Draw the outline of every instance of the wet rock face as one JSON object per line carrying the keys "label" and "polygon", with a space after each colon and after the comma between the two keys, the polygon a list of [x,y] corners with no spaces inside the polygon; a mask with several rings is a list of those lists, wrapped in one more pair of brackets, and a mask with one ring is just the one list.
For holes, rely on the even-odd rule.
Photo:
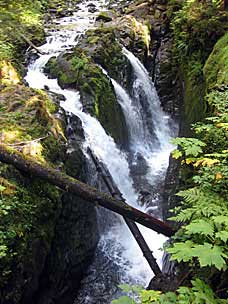
{"label": "wet rock face", "polygon": [[178,76],[178,69],[173,65],[172,52],[172,38],[168,35],[161,39],[160,44],[158,48],[157,53],[155,60],[154,73],[154,81],[163,109],[168,113],[178,122],[180,117],[180,112],[182,97],[182,86]]}
{"label": "wet rock face", "polygon": [[[111,44],[111,48],[107,49],[103,46],[104,40],[107,37],[102,37],[102,42],[94,44],[92,40],[87,41],[88,37],[82,41],[78,47],[73,50],[69,53],[61,54],[57,59],[51,59],[46,67],[46,71],[50,76],[57,77],[60,85],[64,88],[74,88],[79,90],[81,102],[83,106],[84,111],[89,113],[97,118],[107,132],[112,135],[116,143],[124,148],[128,141],[128,135],[125,120],[120,106],[117,101],[114,89],[110,80],[102,71],[102,70],[97,64],[97,63],[108,69],[111,75],[116,75],[118,66],[114,62],[119,62],[121,66],[125,64],[126,60],[123,55],[119,51],[121,50],[120,46],[116,43]],[[125,68],[122,73],[118,73],[119,77],[123,79],[129,79],[122,76],[127,73],[127,68]],[[96,37],[93,37],[89,39],[100,39]],[[115,53],[115,52],[117,47],[119,52]]]}
{"label": "wet rock face", "polygon": [[[98,240],[98,235],[96,212],[95,208],[87,202],[71,194],[65,193],[62,198],[62,206],[60,210],[58,219],[56,223],[54,236],[52,241],[52,245],[45,263],[42,274],[40,278],[38,291],[33,297],[34,303],[45,304],[52,303],[71,304],[81,281],[93,257]],[[66,169],[66,173],[86,183],[87,170],[86,161],[80,147],[84,137],[83,131],[80,120],[76,116],[72,115],[67,117],[67,128],[66,133],[68,141],[64,164]]]}

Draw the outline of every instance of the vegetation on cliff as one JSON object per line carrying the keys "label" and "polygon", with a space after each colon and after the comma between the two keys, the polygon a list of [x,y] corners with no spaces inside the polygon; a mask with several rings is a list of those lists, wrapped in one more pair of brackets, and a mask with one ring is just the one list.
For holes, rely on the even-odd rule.
{"label": "vegetation on cliff", "polygon": [[[119,44],[115,40],[114,36],[109,32],[104,31],[102,36],[98,36],[97,30],[92,36],[91,30],[87,35],[86,39],[82,41],[79,45],[71,51],[61,55],[56,58],[51,58],[47,64],[45,70],[52,77],[57,77],[61,87],[68,88],[74,88],[80,91],[80,98],[84,108],[84,110],[88,112],[99,120],[104,128],[114,139],[120,145],[126,144],[127,140],[127,135],[125,121],[120,106],[117,101],[113,86],[108,76],[104,74],[102,70],[97,64],[101,64],[109,69],[116,75],[116,67],[124,66],[123,58]],[[119,59],[119,65],[116,64]]]}
{"label": "vegetation on cliff", "polygon": [[[59,108],[58,103],[53,103],[45,92],[40,90],[34,90],[25,86],[22,82],[23,64],[23,55],[31,42],[38,44],[44,41],[43,18],[43,10],[48,1],[29,0],[19,1],[7,1],[0,2],[0,137],[0,142],[22,151],[25,156],[29,155],[45,165],[50,166],[54,163],[59,167],[63,167],[66,140],[64,134],[64,123],[55,117]],[[46,258],[50,251],[55,231],[56,221],[60,214],[62,192],[38,179],[33,178],[16,170],[12,166],[0,163],[0,303],[21,303],[22,298],[32,294],[37,289],[39,277],[43,269]]]}
{"label": "vegetation on cliff", "polygon": [[176,63],[180,65],[180,71],[185,84],[184,117],[186,125],[185,133],[190,124],[200,118],[203,120],[192,125],[192,138],[182,137],[172,140],[178,147],[172,154],[173,158],[180,160],[182,167],[180,173],[184,179],[188,174],[188,180],[183,180],[181,191],[177,194],[181,200],[180,205],[172,210],[174,216],[170,219],[178,223],[179,230],[172,239],[172,244],[167,246],[166,250],[178,267],[177,274],[184,271],[187,275],[179,279],[181,283],[189,287],[181,287],[177,284],[177,291],[162,294],[158,291],[146,291],[137,287],[120,286],[123,290],[132,293],[131,297],[123,297],[112,302],[116,304],[126,303],[228,303],[227,296],[228,285],[227,278],[228,249],[227,245],[228,235],[228,193],[227,189],[228,183],[228,111],[227,102],[228,98],[227,59],[227,39],[228,15],[224,8],[222,1],[177,1],[169,0],[169,13],[172,12],[172,29],[174,37],[174,48],[173,52]]}
{"label": "vegetation on cliff", "polygon": [[[207,118],[192,126],[193,138],[175,138],[178,149],[173,152],[173,157],[180,160],[184,170],[191,173],[178,195],[181,199],[180,206],[172,211],[176,214],[171,218],[181,227],[167,250],[180,269],[188,269],[187,275],[182,281],[187,287],[178,287],[177,291],[164,294],[157,291],[145,291],[140,288],[122,286],[123,291],[137,293],[142,303],[209,303],[213,304],[227,303],[227,270],[228,252],[227,248],[228,232],[228,190],[228,110],[227,106],[228,90],[227,71],[228,67],[227,48],[228,43],[227,26],[227,13],[224,9],[224,2],[217,0],[210,1],[190,0],[185,1],[169,0],[168,9],[168,17],[172,18],[171,26],[173,31],[175,64],[180,66],[180,73],[185,84],[184,99],[185,103],[183,117],[187,130],[192,122],[203,117]],[[58,106],[53,105],[46,94],[41,91],[29,89],[20,82],[21,77],[13,67],[22,66],[19,58],[31,41],[38,44],[43,40],[42,14],[45,7],[50,6],[61,15],[62,6],[55,10],[60,1],[55,1],[50,4],[48,0],[38,1],[23,0],[19,2],[3,0],[0,4],[0,15],[2,26],[0,30],[0,125],[1,141],[17,148],[50,167],[54,161],[59,167],[63,166],[64,145],[65,141],[63,126],[55,116]],[[0,291],[0,298],[7,303],[19,303],[29,281],[33,280],[31,293],[35,291],[40,272],[44,265],[45,257],[49,251],[55,227],[55,220],[59,212],[61,192],[52,187],[17,171],[12,166],[0,164],[0,171]],[[114,78],[119,78],[119,68],[127,63],[124,60],[112,26],[101,28],[88,32],[86,37],[88,49],[84,46],[49,62],[47,68],[52,76],[58,76],[60,85],[77,87],[84,98],[92,97],[94,102],[87,110],[99,119],[113,137],[119,139],[124,124],[115,103],[115,94],[108,78],[96,64],[100,64],[107,69]],[[148,50],[148,26],[146,26],[143,38],[140,43]],[[112,303],[137,303],[138,300],[123,297]],[[95,45],[92,55],[87,53]],[[114,131],[113,124],[119,129]],[[33,259],[38,254],[38,261]],[[147,1],[152,5],[154,1]]]}
{"label": "vegetation on cliff", "polygon": [[[1,300],[2,299],[11,303],[16,303],[20,300],[24,290],[23,286],[28,278],[33,277],[39,268],[38,274],[43,266],[44,260],[42,260],[49,251],[54,233],[55,222],[61,203],[61,192],[55,188],[37,179],[32,179],[28,176],[21,174],[11,166],[0,163],[0,190],[1,194],[0,205],[0,273]],[[30,89],[21,84],[13,85],[2,87],[0,95],[0,110],[1,114],[0,121],[0,126],[1,142],[18,149],[25,155],[29,155],[35,158],[36,160],[45,164],[57,163],[60,165],[63,160],[65,139],[61,123],[53,116],[57,109],[50,101],[47,95],[40,91]],[[41,260],[39,266],[34,258],[34,254],[38,254]]]}

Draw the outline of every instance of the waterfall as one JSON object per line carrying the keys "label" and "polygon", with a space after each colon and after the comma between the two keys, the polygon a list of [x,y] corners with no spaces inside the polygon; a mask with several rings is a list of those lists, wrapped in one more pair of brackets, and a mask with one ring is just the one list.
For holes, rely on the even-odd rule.
{"label": "waterfall", "polygon": [[[152,133],[154,130],[157,140],[158,144],[162,149],[167,147],[167,143],[169,143],[171,137],[170,134],[170,129],[168,123],[169,117],[162,111],[157,93],[152,81],[151,80],[147,71],[141,62],[129,51],[125,48],[123,48],[123,54],[127,57],[131,64],[133,68],[134,73],[133,94],[134,98],[136,99],[138,104],[140,104],[144,109],[144,114],[143,119],[147,121],[152,125]],[[153,132],[151,135],[154,136]],[[156,142],[153,143],[156,144]]]}
{"label": "waterfall", "polygon": [[[84,31],[94,25],[95,15],[88,12],[86,1],[82,1],[78,11],[71,17],[63,18],[55,23],[59,26],[59,31],[49,31],[48,42],[39,48],[46,54],[40,56],[36,61],[29,66],[25,79],[31,87],[41,89],[48,87],[50,91],[65,96],[65,101],[61,101],[61,107],[80,118],[85,136],[83,150],[86,155],[86,147],[90,147],[94,153],[107,167],[127,202],[144,211],[148,210],[152,206],[139,206],[138,201],[138,194],[134,187],[133,179],[126,154],[119,149],[112,138],[108,136],[98,120],[83,111],[79,93],[73,90],[61,89],[58,84],[57,79],[49,79],[43,72],[43,68],[50,58],[57,55],[64,50],[68,49],[77,43]],[[131,96],[113,79],[111,79],[119,102],[123,110],[130,135],[131,153],[136,160],[138,154],[143,156],[147,164],[148,169],[145,173],[148,183],[154,184],[154,179],[163,176],[168,163],[168,158],[171,147],[169,143],[170,131],[168,127],[167,118],[161,110],[155,89],[144,67],[132,53],[124,49],[123,52],[132,65],[134,72],[134,83]],[[136,242],[121,219],[108,223],[106,230],[101,236],[96,255],[95,260],[90,269],[90,273],[83,284],[75,303],[108,303],[115,292],[112,288],[122,282],[147,286],[152,276],[151,269],[144,258]],[[140,229],[161,266],[163,253],[159,250],[166,238],[140,225]],[[158,143],[156,147],[150,144],[153,140],[153,134],[147,125],[148,116],[153,120],[153,126]],[[99,266],[103,263],[109,265],[106,269],[97,274]],[[102,5],[103,1],[90,1],[98,6],[98,10]],[[156,198],[152,204],[157,204]],[[97,284],[93,283],[96,277]],[[92,287],[88,282],[92,281]],[[149,116],[144,112],[149,112]]]}

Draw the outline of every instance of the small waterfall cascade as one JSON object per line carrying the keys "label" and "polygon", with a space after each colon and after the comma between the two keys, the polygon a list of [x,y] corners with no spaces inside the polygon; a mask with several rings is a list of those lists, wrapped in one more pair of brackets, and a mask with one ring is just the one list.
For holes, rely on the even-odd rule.
{"label": "small waterfall cascade", "polygon": [[[171,136],[171,132],[168,123],[169,116],[164,113],[161,108],[159,98],[153,83],[146,69],[137,57],[136,57],[129,51],[125,48],[123,48],[123,53],[128,59],[133,67],[134,75],[133,91],[132,93],[137,102],[137,104],[141,104],[142,107],[144,107],[144,114],[143,119],[147,120],[150,119],[149,123],[153,124],[153,130],[155,133],[157,140],[158,146],[160,145],[161,149],[166,148]],[[149,115],[146,118],[146,112]]]}
{"label": "small waterfall cascade", "polygon": [[[30,87],[41,89],[48,87],[50,91],[64,96],[66,101],[61,101],[61,107],[67,112],[75,115],[80,118],[84,132],[85,140],[83,150],[86,155],[86,148],[90,147],[94,154],[106,165],[119,189],[128,203],[144,211],[151,211],[154,207],[140,205],[137,191],[134,185],[134,177],[131,171],[132,164],[137,163],[137,154],[142,155],[146,163],[147,170],[143,173],[147,182],[153,186],[157,178],[163,179],[168,163],[169,154],[172,147],[169,143],[171,135],[167,118],[160,108],[158,96],[146,70],[136,57],[125,48],[123,52],[130,62],[134,71],[134,84],[132,90],[132,94],[128,94],[125,89],[113,79],[111,79],[119,102],[123,110],[130,136],[130,148],[129,155],[119,149],[112,138],[108,136],[98,120],[83,111],[79,93],[77,91],[60,88],[56,79],[50,79],[44,74],[43,69],[48,60],[75,45],[87,29],[93,26],[96,14],[88,13],[87,1],[82,1],[77,12],[72,16],[54,21],[59,30],[48,30],[47,42],[39,49],[44,53],[36,61],[29,65],[27,74],[25,78]],[[106,223],[106,228],[100,239],[94,261],[88,272],[88,276],[83,280],[81,289],[74,303],[99,304],[109,303],[117,290],[117,285],[121,283],[140,284],[146,286],[149,282],[152,276],[151,270],[137,244],[122,219],[113,214],[110,218],[117,219]],[[162,253],[159,249],[167,238],[139,225],[142,234],[161,265],[162,261]],[[157,139],[157,146],[150,144],[153,140],[153,134],[146,125],[148,117],[153,120],[154,131]],[[103,0],[90,1],[100,10],[104,4]],[[105,217],[103,212],[99,210],[99,217]],[[156,199],[151,204],[156,207]],[[150,112],[149,117],[144,112]],[[134,159],[129,163],[130,158]]]}

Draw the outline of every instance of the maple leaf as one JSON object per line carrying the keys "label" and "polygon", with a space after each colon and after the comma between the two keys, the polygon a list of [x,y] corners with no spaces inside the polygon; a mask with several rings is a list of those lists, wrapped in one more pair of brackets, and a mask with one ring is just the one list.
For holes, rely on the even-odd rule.
{"label": "maple leaf", "polygon": [[196,167],[202,166],[206,166],[211,167],[212,165],[220,163],[221,162],[217,159],[205,158],[203,158],[199,160],[193,165]]}
{"label": "maple leaf", "polygon": [[213,265],[219,270],[226,266],[226,261],[223,259],[228,257],[227,255],[223,253],[222,248],[218,246],[212,246],[212,245],[208,243],[204,243],[203,245],[195,245],[193,249],[191,249],[191,254],[198,259],[201,267],[209,266],[213,266]]}
{"label": "maple leaf", "polygon": [[183,153],[180,151],[176,149],[177,150],[172,151],[172,157],[175,159],[180,159],[178,158],[182,157]]}
{"label": "maple leaf", "polygon": [[187,234],[191,235],[192,234],[202,234],[208,236],[213,236],[214,232],[214,228],[212,223],[208,221],[202,220],[204,219],[198,219],[200,220],[195,220],[191,223],[185,227]]}
{"label": "maple leaf", "polygon": [[228,238],[228,231],[223,230],[221,231],[220,231],[215,234],[216,238],[218,238],[222,240],[223,242],[227,242]]}
{"label": "maple leaf", "polygon": [[126,296],[123,296],[119,298],[120,299],[114,300],[110,303],[115,304],[136,304],[136,302],[132,299]]}
{"label": "maple leaf", "polygon": [[192,258],[193,257],[192,250],[194,246],[194,243],[190,241],[184,241],[186,242],[174,243],[173,247],[167,249],[167,252],[171,254],[171,260],[176,260],[179,262],[183,261],[186,262],[190,261]]}

